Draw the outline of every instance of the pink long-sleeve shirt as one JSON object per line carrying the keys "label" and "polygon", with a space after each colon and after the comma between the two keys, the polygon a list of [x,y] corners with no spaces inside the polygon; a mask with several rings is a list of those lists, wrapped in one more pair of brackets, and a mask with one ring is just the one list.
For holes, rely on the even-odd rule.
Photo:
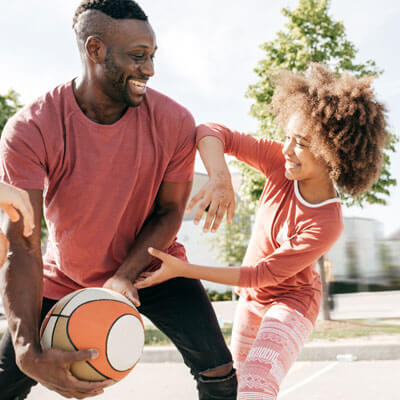
{"label": "pink long-sleeve shirt", "polygon": [[233,156],[262,172],[266,177],[266,183],[260,201],[247,251],[241,267],[240,280],[238,292],[249,301],[264,305],[281,302],[297,310],[312,321],[316,320],[320,306],[321,286],[319,275],[315,270],[315,263],[321,255],[325,254],[339,237],[343,230],[342,212],[339,198],[333,198],[318,204],[310,204],[302,197],[298,187],[298,182],[289,180],[285,177],[284,158],[282,151],[283,147],[282,143],[270,140],[257,138],[231,130],[219,124],[206,124],[197,128],[197,142],[206,136],[215,136],[224,143],[224,152]]}

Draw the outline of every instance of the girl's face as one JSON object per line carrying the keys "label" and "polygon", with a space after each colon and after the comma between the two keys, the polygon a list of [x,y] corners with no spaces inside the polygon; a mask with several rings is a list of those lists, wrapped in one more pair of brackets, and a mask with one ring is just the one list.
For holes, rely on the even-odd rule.
{"label": "girl's face", "polygon": [[290,118],[286,128],[286,135],[283,150],[283,154],[285,158],[285,177],[290,180],[305,181],[318,181],[327,177],[328,175],[326,164],[320,159],[316,158],[310,149],[310,142],[311,140],[308,134],[304,133],[304,125],[302,116],[298,112]]}

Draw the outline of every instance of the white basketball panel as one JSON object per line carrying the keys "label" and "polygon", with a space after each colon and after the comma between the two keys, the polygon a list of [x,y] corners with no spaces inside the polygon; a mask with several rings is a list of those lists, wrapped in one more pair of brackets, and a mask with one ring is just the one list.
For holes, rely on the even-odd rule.
{"label": "white basketball panel", "polygon": [[133,367],[139,359],[142,353],[145,339],[144,330],[142,324],[138,318],[132,315],[124,315],[115,322],[109,332],[107,342],[107,359],[113,368],[119,371],[125,371]]}
{"label": "white basketball panel", "polygon": [[52,345],[53,331],[58,318],[57,316],[51,316],[49,319],[45,329],[44,330],[41,339],[41,345],[43,349],[48,349],[52,347]]}

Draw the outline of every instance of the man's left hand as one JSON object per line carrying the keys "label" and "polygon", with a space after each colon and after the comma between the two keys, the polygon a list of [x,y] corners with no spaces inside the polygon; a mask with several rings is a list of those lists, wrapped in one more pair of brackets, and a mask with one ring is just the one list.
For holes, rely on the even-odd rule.
{"label": "man's left hand", "polygon": [[136,307],[140,307],[140,302],[139,298],[138,291],[134,286],[132,282],[127,278],[121,275],[114,275],[107,280],[103,286],[104,288],[113,290],[123,295],[129,299]]}

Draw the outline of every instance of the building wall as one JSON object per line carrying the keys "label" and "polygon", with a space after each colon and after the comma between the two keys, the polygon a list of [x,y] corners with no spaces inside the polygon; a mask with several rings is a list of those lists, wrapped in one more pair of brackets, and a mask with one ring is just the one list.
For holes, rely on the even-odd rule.
{"label": "building wall", "polygon": [[383,267],[380,252],[380,243],[383,238],[383,224],[373,219],[364,218],[346,217],[344,220],[344,230],[343,234],[328,253],[327,257],[332,261],[334,278],[336,280],[342,280],[355,279],[357,275],[367,281],[373,282],[377,278],[383,276]]}

